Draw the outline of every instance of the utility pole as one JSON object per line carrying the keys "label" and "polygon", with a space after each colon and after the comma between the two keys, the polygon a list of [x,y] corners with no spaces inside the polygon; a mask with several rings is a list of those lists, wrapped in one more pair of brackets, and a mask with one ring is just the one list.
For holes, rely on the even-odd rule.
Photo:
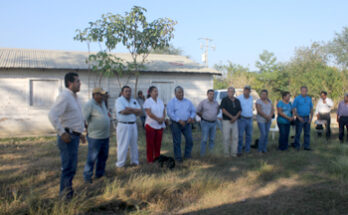
{"label": "utility pole", "polygon": [[204,63],[207,68],[208,66],[208,50],[211,49],[214,51],[215,51],[216,47],[213,45],[208,44],[213,41],[212,39],[208,38],[199,38],[199,40],[203,40],[205,44],[201,43],[200,47],[203,51],[202,56],[201,54],[201,59],[203,63]]}

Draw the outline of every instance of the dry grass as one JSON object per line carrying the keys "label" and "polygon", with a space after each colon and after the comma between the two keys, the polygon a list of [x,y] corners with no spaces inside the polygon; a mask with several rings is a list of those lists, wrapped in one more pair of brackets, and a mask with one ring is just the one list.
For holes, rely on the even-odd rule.
{"label": "dry grass", "polygon": [[[250,154],[241,158],[222,158],[221,132],[216,133],[218,134],[215,150],[208,156],[200,159],[198,155],[199,145],[199,132],[194,132],[194,159],[189,160],[180,165],[173,171],[161,170],[155,165],[145,164],[145,148],[144,133],[140,132],[139,143],[141,166],[128,168],[119,170],[115,168],[116,156],[116,142],[112,138],[106,176],[90,185],[84,185],[82,173],[87,153],[86,145],[80,145],[78,171],[74,180],[74,185],[77,195],[70,203],[59,201],[57,197],[59,186],[60,164],[59,151],[55,144],[55,138],[49,137],[13,139],[0,139],[0,214],[157,214],[348,214],[348,144],[341,145],[333,138],[329,143],[312,135],[312,152],[299,151],[277,152],[275,144],[270,143],[268,155],[261,156],[254,151]],[[170,133],[166,132],[164,138],[162,152],[172,156],[172,143]],[[255,139],[259,134],[255,133]]]}

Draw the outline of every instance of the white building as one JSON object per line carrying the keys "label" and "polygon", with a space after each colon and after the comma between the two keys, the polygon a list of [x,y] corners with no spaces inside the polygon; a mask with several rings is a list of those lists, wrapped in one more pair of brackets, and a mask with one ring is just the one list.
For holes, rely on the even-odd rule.
{"label": "white building", "polygon": [[[13,136],[40,135],[54,133],[53,129],[48,120],[47,114],[51,106],[59,93],[64,87],[64,75],[68,72],[73,71],[78,73],[82,82],[81,90],[79,94],[82,104],[91,99],[91,92],[94,87],[99,85],[99,75],[90,70],[86,61],[88,54],[87,52],[54,51],[42,50],[28,50],[22,49],[0,48],[0,136]],[[158,86],[160,98],[166,103],[174,96],[174,88],[178,85],[182,86],[185,90],[185,97],[189,99],[196,105],[203,99],[206,98],[206,91],[213,87],[213,75],[221,75],[218,71],[205,67],[183,56],[169,55],[157,55],[153,54],[148,56],[145,67],[140,74],[138,86],[138,90],[142,90],[146,94],[147,90],[150,85]],[[110,93],[109,107],[114,107],[114,102],[120,92],[119,82],[116,77],[102,78],[101,86]],[[121,80],[122,85],[126,83],[133,89],[135,81],[132,77],[128,81],[125,75]],[[120,53],[115,55],[125,60],[130,60],[130,54]]]}

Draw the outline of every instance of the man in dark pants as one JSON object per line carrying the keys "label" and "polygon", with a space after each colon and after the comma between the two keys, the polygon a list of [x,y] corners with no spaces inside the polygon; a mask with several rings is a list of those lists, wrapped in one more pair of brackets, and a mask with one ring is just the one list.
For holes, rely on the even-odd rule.
{"label": "man in dark pants", "polygon": [[181,146],[181,132],[185,138],[185,149],[184,158],[186,159],[191,158],[191,153],[193,145],[192,130],[191,124],[193,123],[195,118],[196,112],[195,108],[190,100],[184,98],[184,89],[180,86],[175,87],[175,98],[171,99],[168,103],[167,108],[167,113],[171,121],[171,127],[173,139],[174,155],[175,159],[179,162],[183,161],[182,157]]}
{"label": "man in dark pants", "polygon": [[337,113],[337,121],[339,124],[339,139],[342,144],[344,140],[344,128],[346,127],[348,133],[348,93],[345,93],[344,98],[344,100],[339,103]]}
{"label": "man in dark pants", "polygon": [[72,181],[76,172],[78,157],[78,149],[80,138],[83,143],[85,142],[85,137],[81,134],[84,130],[84,120],[79,100],[76,93],[80,91],[80,80],[78,74],[72,72],[65,75],[65,88],[58,97],[51,109],[48,116],[51,123],[58,134],[57,141],[60,152],[61,160],[61,165],[60,196],[64,199],[70,200],[73,196]]}
{"label": "man in dark pants", "polygon": [[[326,122],[326,136],[328,139],[331,135],[331,130],[330,126],[331,122],[331,118],[330,113],[331,113],[331,109],[333,106],[334,105],[332,100],[331,99],[327,97],[327,92],[323,91],[320,94],[320,98],[316,106],[316,108],[315,115],[316,115],[318,120],[325,120]],[[318,136],[321,136],[321,133],[318,133]]]}
{"label": "man in dark pants", "polygon": [[301,95],[297,96],[294,101],[293,106],[293,110],[294,114],[296,117],[296,129],[295,142],[293,146],[298,150],[300,150],[300,139],[302,131],[303,128],[304,132],[304,150],[310,151],[311,150],[310,145],[310,127],[313,117],[313,106],[311,97],[307,96],[308,90],[306,86],[302,86],[300,90],[301,90]]}

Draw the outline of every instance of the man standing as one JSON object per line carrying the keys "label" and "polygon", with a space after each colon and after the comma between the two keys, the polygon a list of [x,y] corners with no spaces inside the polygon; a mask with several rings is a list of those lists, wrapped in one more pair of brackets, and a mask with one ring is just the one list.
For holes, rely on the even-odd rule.
{"label": "man standing", "polygon": [[130,151],[131,165],[139,165],[138,156],[138,149],[137,142],[138,134],[136,122],[136,116],[140,115],[142,112],[141,108],[139,104],[135,99],[131,98],[131,89],[128,85],[121,88],[121,96],[117,99],[115,103],[116,117],[118,121],[116,130],[117,136],[117,158],[116,167],[124,167],[127,158],[128,148]]}
{"label": "man standing", "polygon": [[197,113],[201,118],[201,124],[202,136],[200,154],[202,156],[204,156],[206,151],[206,146],[208,138],[209,138],[209,150],[212,150],[214,146],[214,141],[215,137],[217,120],[217,116],[219,112],[219,104],[214,99],[214,90],[210,89],[207,92],[207,96],[208,98],[200,102],[197,108]]}
{"label": "man standing", "polygon": [[108,111],[105,105],[104,98],[106,92],[101,88],[95,88],[92,92],[93,98],[85,105],[83,109],[83,113],[86,123],[87,127],[88,153],[87,159],[84,170],[84,180],[88,183],[92,183],[92,180],[94,164],[96,163],[96,167],[95,178],[97,179],[105,175],[105,169],[106,161],[108,157],[109,149],[110,125],[110,119],[108,115]]}
{"label": "man standing", "polygon": [[339,124],[339,137],[340,143],[343,143],[344,139],[344,130],[346,126],[348,132],[348,93],[345,93],[344,98],[344,100],[340,102],[338,107],[337,114],[337,121]]}
{"label": "man standing", "polygon": [[316,108],[315,115],[316,115],[318,120],[325,120],[326,122],[326,137],[330,137],[331,135],[331,130],[330,126],[331,122],[331,115],[330,117],[331,110],[333,106],[334,105],[332,100],[329,98],[327,98],[327,92],[323,91],[321,91],[320,96],[321,97],[318,102],[316,106]]}
{"label": "man standing", "polygon": [[80,103],[77,96],[77,92],[79,92],[81,83],[77,73],[70,72],[65,75],[64,79],[66,88],[61,92],[48,114],[49,119],[56,131],[58,135],[57,139],[58,147],[60,151],[61,161],[60,195],[63,198],[68,200],[73,197],[72,181],[76,172],[78,157],[78,149],[80,138],[83,143],[85,142],[85,137],[81,134],[84,130],[84,120]]}
{"label": "man standing", "polygon": [[303,86],[299,89],[301,90],[301,95],[297,96],[294,101],[293,106],[294,115],[296,116],[296,130],[295,141],[293,146],[298,150],[300,150],[300,140],[302,129],[304,130],[304,150],[310,151],[311,150],[310,145],[310,126],[312,121],[313,115],[313,106],[311,97],[307,96],[308,90],[307,86]]}
{"label": "man standing", "polygon": [[193,145],[192,133],[191,122],[193,124],[196,113],[195,109],[191,101],[185,98],[184,97],[184,89],[180,86],[175,87],[175,98],[171,99],[168,103],[167,108],[167,113],[171,121],[171,129],[173,138],[174,154],[175,159],[179,162],[183,161],[182,157],[181,146],[181,132],[185,138],[185,149],[184,158],[186,159],[191,158],[191,153]]}
{"label": "man standing", "polygon": [[143,105],[144,107],[145,99],[145,98],[142,91],[138,91],[138,96],[136,100],[137,100],[141,108],[142,112],[140,116],[139,116],[143,127],[145,127],[145,123],[146,115]]}
{"label": "man standing", "polygon": [[252,139],[253,125],[253,99],[251,95],[250,96],[251,89],[252,88],[248,85],[244,87],[243,94],[238,97],[239,101],[240,101],[242,110],[241,115],[238,121],[238,128],[239,132],[238,143],[238,156],[242,155],[243,144],[244,138],[244,132],[246,136],[245,141],[245,152],[248,153],[250,152],[250,147]]}
{"label": "man standing", "polygon": [[226,157],[231,156],[236,157],[238,152],[238,134],[239,136],[238,129],[238,119],[240,116],[242,110],[241,107],[240,101],[236,98],[234,97],[235,91],[234,87],[230,87],[226,90],[228,90],[228,96],[223,99],[220,106],[222,110],[223,116],[222,127],[223,125],[223,135],[224,149],[224,153]]}

